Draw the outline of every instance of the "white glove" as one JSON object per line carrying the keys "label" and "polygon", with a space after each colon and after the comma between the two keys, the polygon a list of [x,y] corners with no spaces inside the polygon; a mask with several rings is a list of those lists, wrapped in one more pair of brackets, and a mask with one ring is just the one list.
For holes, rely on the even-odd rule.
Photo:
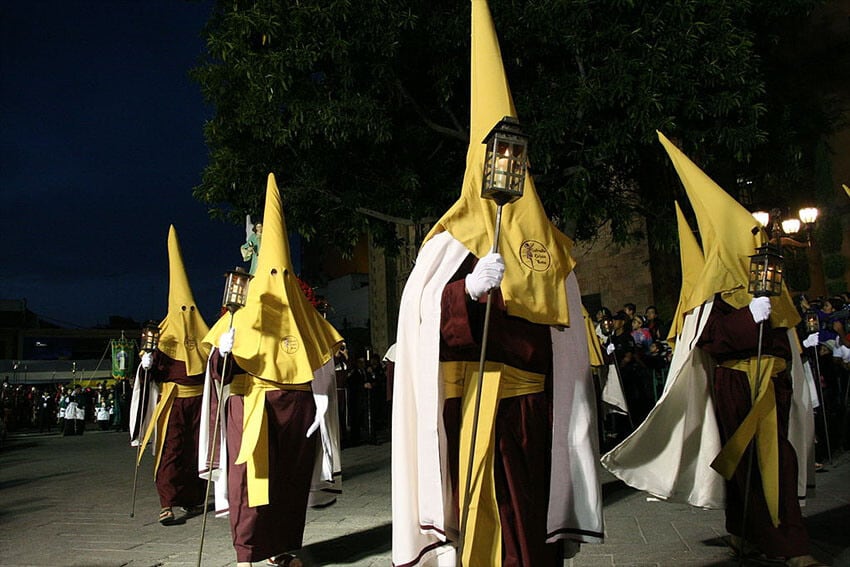
{"label": "white glove", "polygon": [[761,323],[769,318],[771,311],[770,297],[754,297],[749,304],[749,309],[755,323]]}
{"label": "white glove", "polygon": [[148,370],[152,367],[152,363],[153,355],[149,352],[145,352],[141,358],[141,365],[144,370]]}
{"label": "white glove", "polygon": [[316,405],[316,415],[314,420],[308,429],[306,435],[309,438],[319,427],[327,411],[329,402],[328,399],[328,395],[324,394],[318,394],[314,393],[314,398]]}
{"label": "white glove", "polygon": [[466,289],[472,299],[476,300],[490,290],[499,286],[503,277],[505,269],[504,261],[501,255],[497,253],[490,253],[479,260],[472,272],[466,276],[465,281]]}
{"label": "white glove", "polygon": [[219,349],[220,353],[224,355],[228,354],[232,351],[234,344],[235,328],[230,328],[229,330],[222,334],[219,340]]}
{"label": "white glove", "polygon": [[816,347],[819,342],[819,333],[817,332],[812,333],[803,340],[803,346],[806,348]]}
{"label": "white glove", "polygon": [[845,347],[845,349],[842,353],[842,357],[841,355],[842,361],[846,364],[850,364],[850,349],[849,349]]}
{"label": "white glove", "polygon": [[842,360],[850,356],[850,349],[849,349],[843,345],[838,345],[833,349],[832,356],[835,358],[841,358]]}
{"label": "white glove", "polygon": [[606,346],[606,351],[608,355],[610,355],[615,352],[616,349],[615,346],[616,345],[610,344]]}

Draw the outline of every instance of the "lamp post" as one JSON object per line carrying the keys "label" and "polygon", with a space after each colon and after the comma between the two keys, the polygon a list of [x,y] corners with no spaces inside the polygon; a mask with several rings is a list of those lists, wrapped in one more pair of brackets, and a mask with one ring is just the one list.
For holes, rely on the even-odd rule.
{"label": "lamp post", "polygon": [[[493,245],[491,251],[496,254],[499,249],[499,239],[503,206],[518,200],[523,194],[528,164],[527,155],[528,138],[524,133],[516,117],[504,116],[491,130],[482,142],[487,146],[483,167],[481,198],[493,200],[497,205]],[[492,293],[488,293],[484,317],[478,375],[466,479],[463,495],[464,506],[461,512],[458,564],[462,566],[465,535],[469,512],[469,501],[474,463],[474,457],[480,409],[492,303]]]}
{"label": "lamp post", "polygon": [[[224,354],[222,358],[221,378],[216,387],[216,409],[213,428],[208,449],[209,453],[205,494],[203,502],[204,510],[198,556],[197,567],[201,567],[207,517],[206,508],[209,497],[216,451],[216,441],[221,415],[224,409],[222,398],[223,385],[228,355]],[[240,267],[225,273],[225,283],[222,301],[222,305],[230,314],[229,329],[232,329],[235,312],[246,305],[249,283],[253,276]]]}

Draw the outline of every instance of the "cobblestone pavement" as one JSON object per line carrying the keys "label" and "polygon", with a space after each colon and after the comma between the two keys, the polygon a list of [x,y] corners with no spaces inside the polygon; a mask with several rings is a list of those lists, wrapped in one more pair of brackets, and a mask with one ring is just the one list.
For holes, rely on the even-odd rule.
{"label": "cobblestone pavement", "polygon": [[[77,438],[35,434],[11,436],[0,454],[0,566],[183,567],[197,565],[202,519],[199,515],[175,526],[163,527],[157,521],[159,505],[152,481],[152,459],[147,454],[138,473],[135,514],[131,519],[135,450],[129,447],[126,433],[91,431]],[[723,540],[723,513],[654,501],[604,475],[606,542],[601,545],[585,545],[578,556],[563,563],[571,567],[620,566],[737,566]],[[390,496],[390,443],[349,448],[343,451],[343,494],[334,506],[308,512],[304,547],[299,553],[307,566],[385,567],[390,565],[391,525]],[[816,557],[835,566],[850,566],[850,453],[844,453],[817,475],[817,493],[804,510]],[[236,564],[227,521],[207,516],[202,566],[214,567]]]}

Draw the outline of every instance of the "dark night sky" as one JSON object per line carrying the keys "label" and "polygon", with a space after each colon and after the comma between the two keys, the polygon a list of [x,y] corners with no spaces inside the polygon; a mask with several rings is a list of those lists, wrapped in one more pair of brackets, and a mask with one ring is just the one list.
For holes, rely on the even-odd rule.
{"label": "dark night sky", "polygon": [[178,231],[190,281],[199,307],[210,325],[214,322],[223,283],[222,273],[241,263],[238,248],[244,238],[244,228],[207,219],[206,208],[191,196],[208,158],[201,127],[212,111],[204,106],[199,87],[186,73],[198,63],[204,48],[200,34],[213,4],[209,1],[161,0],[30,0],[0,3],[0,293],[0,299],[26,299],[29,309],[50,320],[81,326],[105,323],[112,314],[141,320],[163,318],[167,307],[168,271],[166,242],[169,223]]}

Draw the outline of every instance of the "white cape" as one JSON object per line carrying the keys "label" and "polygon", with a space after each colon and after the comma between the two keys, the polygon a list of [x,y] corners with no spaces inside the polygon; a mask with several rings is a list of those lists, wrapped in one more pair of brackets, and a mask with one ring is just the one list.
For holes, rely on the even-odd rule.
{"label": "white cape", "polygon": [[[725,480],[710,465],[722,448],[711,395],[711,383],[714,371],[713,357],[694,346],[703,331],[713,304],[712,299],[685,315],[682,333],[677,340],[663,394],[642,424],[628,438],[602,457],[602,463],[609,471],[629,485],[664,500],[684,502],[703,508],[723,508],[725,504]],[[793,330],[789,330],[792,357],[791,374],[794,392],[789,425],[789,440],[796,451],[798,463],[798,495],[804,498],[809,474],[809,455],[813,448],[814,426],[810,393],[802,366],[798,342]]]}
{"label": "white cape", "polygon": [[[446,231],[430,239],[421,249],[402,295],[395,358],[393,404],[392,451],[393,565],[452,566],[456,565],[456,549],[446,539],[456,539],[457,519],[452,512],[450,482],[441,472],[448,470],[445,433],[442,422],[443,390],[439,367],[440,309],[443,288],[470,252]],[[574,542],[600,542],[603,534],[602,499],[597,468],[598,445],[593,381],[591,377],[586,332],[583,326],[580,293],[574,274],[566,279],[571,321],[579,323],[563,330],[552,328],[554,403],[551,491],[547,527],[550,541],[568,539]]]}
{"label": "white cape", "polygon": [[[159,399],[160,390],[158,384],[148,376],[139,363],[133,385],[130,407],[129,426],[131,446],[138,447],[142,440],[153,417],[155,408]],[[155,452],[157,433],[155,429],[150,441],[151,445],[151,454]],[[142,406],[143,396],[148,401]]]}

